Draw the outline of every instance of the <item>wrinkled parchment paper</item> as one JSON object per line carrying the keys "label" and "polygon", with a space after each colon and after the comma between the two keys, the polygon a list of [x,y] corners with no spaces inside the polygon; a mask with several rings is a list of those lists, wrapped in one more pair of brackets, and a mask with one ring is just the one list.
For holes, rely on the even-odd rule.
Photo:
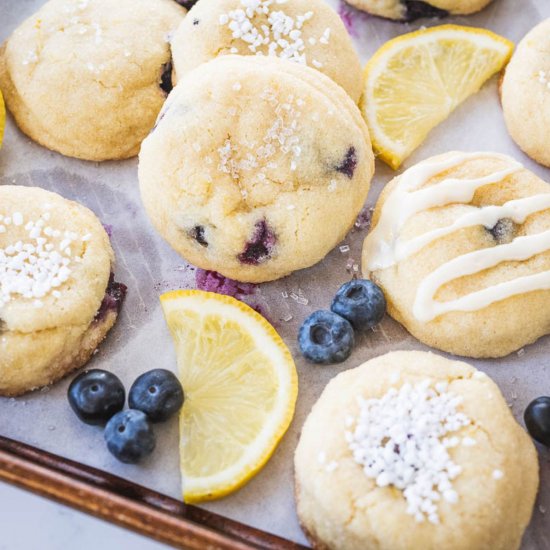
{"label": "wrinkled parchment paper", "polygon": [[[175,368],[174,350],[159,307],[158,294],[170,289],[195,287],[195,273],[153,230],[145,216],[139,200],[136,160],[98,164],[69,159],[36,145],[20,133],[9,118],[4,147],[0,152],[0,184],[34,185],[53,190],[70,199],[76,199],[93,210],[105,224],[113,226],[112,238],[117,258],[117,279],[129,285],[128,295],[119,321],[89,366],[113,370],[128,387],[139,374],[155,367]],[[293,453],[304,418],[328,381],[339,372],[356,366],[370,358],[396,349],[427,349],[388,317],[374,332],[360,338],[353,356],[343,365],[322,367],[309,365],[301,358],[295,342],[298,326],[315,309],[327,307],[337,287],[348,279],[358,261],[366,229],[357,229],[348,235],[341,250],[337,247],[321,264],[277,282],[262,285],[247,300],[260,309],[280,331],[296,359],[300,384],[300,394],[293,424],[270,462],[246,487],[226,499],[205,505],[211,510],[296,541],[306,542],[297,522],[293,498]],[[180,493],[176,420],[157,427],[158,445],[154,454],[141,466],[121,465],[107,452],[100,429],[80,424],[66,403],[67,379],[51,388],[16,399],[0,398],[0,433],[44,449],[105,470],[178,498]],[[404,164],[406,168],[426,157],[453,149],[470,151],[483,150],[511,154],[550,183],[550,171],[527,159],[506,134],[497,94],[497,82],[495,78],[430,135],[426,143]],[[498,383],[519,422],[528,401],[542,394],[550,394],[550,336],[500,361],[469,361],[486,372]],[[550,0],[496,0],[484,12],[471,17],[453,17],[446,21],[489,28],[516,42],[534,25],[550,15]],[[436,20],[425,20],[409,25],[368,17],[346,8],[344,14],[363,62],[388,39],[421,26],[438,24]],[[524,540],[524,550],[550,549],[550,452],[539,447],[541,486],[532,521]],[[0,0],[0,41],[4,40],[19,22],[34,12],[44,0]],[[380,162],[367,203],[372,206],[381,188],[391,179],[393,172]],[[331,5],[342,10],[339,0],[329,0]]]}

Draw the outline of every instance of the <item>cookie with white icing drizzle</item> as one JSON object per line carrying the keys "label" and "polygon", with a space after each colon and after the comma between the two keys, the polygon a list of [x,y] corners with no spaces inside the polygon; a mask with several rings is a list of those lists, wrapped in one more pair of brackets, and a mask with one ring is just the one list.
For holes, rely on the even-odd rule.
{"label": "cookie with white icing drizzle", "polygon": [[6,185],[0,187],[0,395],[18,395],[54,382],[71,371],[85,364],[105,337],[116,321],[126,288],[113,280],[114,254],[107,234],[101,223],[91,211],[79,204],[42,189]]}
{"label": "cookie with white icing drizzle", "polygon": [[548,54],[550,47],[550,19],[546,19],[533,28],[520,42],[510,62],[506,68],[500,89],[502,106],[506,124],[511,137],[524,152],[539,163],[550,167],[550,149],[548,145],[550,138],[550,58]]}
{"label": "cookie with white icing drizzle", "polygon": [[538,467],[536,450],[530,438],[514,419],[498,387],[488,376],[465,363],[447,359],[432,353],[413,351],[398,351],[374,358],[356,368],[343,372],[330,381],[305,421],[295,456],[296,501],[299,518],[314,548],[326,550],[441,550],[517,550],[532,513],[538,485]]}
{"label": "cookie with white icing drizzle", "polygon": [[422,161],[391,181],[381,195],[374,213],[372,228],[363,246],[363,272],[382,287],[388,301],[388,312],[422,342],[442,350],[469,357],[502,357],[534,341],[550,331],[550,186],[511,158],[499,154],[452,152]]}

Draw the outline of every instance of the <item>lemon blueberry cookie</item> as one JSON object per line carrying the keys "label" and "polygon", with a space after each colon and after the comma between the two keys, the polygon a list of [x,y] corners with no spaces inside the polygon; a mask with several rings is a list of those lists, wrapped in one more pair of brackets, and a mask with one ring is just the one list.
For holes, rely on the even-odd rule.
{"label": "lemon blueberry cookie", "polygon": [[550,19],[547,19],[531,30],[519,44],[513,57],[506,69],[501,86],[501,97],[505,120],[510,135],[523,151],[538,162],[546,166],[550,166],[550,151],[548,145],[550,138],[550,60],[548,53],[550,49]]}
{"label": "lemon blueberry cookie", "polygon": [[143,203],[152,222],[162,236],[186,259],[197,266],[240,281],[261,282],[279,278],[318,262],[341,240],[352,226],[365,201],[374,169],[374,161],[368,131],[355,104],[343,90],[330,79],[316,70],[275,58],[231,55],[216,58],[189,73],[175,87],[160,115],[157,127],[144,142],[140,153],[139,178]]}
{"label": "lemon blueberry cookie", "polygon": [[0,88],[4,94],[7,105],[21,130],[40,144],[65,155],[90,160],[122,159],[136,155],[141,142],[152,127],[170,88],[171,63],[170,59],[169,34],[176,29],[186,12],[173,0],[51,0],[18,27],[0,49]]}
{"label": "lemon blueberry cookie", "polygon": [[270,0],[210,0],[198,2],[180,25],[172,40],[172,49],[176,78],[180,78],[195,67],[220,55],[229,54],[275,56],[318,69],[343,87],[354,101],[358,101],[361,94],[362,76],[360,61],[345,27],[335,11],[322,0],[291,0],[281,3]]}
{"label": "lemon blueberry cookie", "polygon": [[125,292],[125,286],[114,282],[112,273],[114,257],[109,238],[100,222],[91,211],[54,193],[37,188],[0,186],[0,395],[17,395],[54,382],[69,372],[85,364],[114,324]]}
{"label": "lemon blueberry cookie", "polygon": [[502,357],[534,341],[550,331],[550,186],[510,157],[498,154],[453,152],[428,159],[414,166],[390,182],[381,194],[373,215],[372,227],[363,247],[363,273],[383,288],[388,304],[388,312],[418,339],[433,347],[460,355],[474,357]]}
{"label": "lemon blueberry cookie", "polygon": [[530,520],[538,486],[538,464],[534,444],[513,417],[498,387],[483,373],[464,363],[452,361],[427,352],[401,351],[383,355],[338,375],[328,384],[305,422],[295,454],[295,475],[297,508],[300,520],[314,548],[330,550],[362,550],[369,547],[384,550],[487,550],[514,550],[519,548],[523,533]]}
{"label": "lemon blueberry cookie", "polygon": [[400,21],[410,21],[424,17],[439,17],[449,15],[468,15],[479,11],[488,5],[493,0],[428,0],[424,1],[416,0],[346,0],[352,5],[373,15]]}

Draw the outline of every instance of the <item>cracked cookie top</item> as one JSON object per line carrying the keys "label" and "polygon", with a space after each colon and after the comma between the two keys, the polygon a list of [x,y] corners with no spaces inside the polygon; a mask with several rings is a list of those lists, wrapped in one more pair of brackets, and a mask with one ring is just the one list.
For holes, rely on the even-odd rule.
{"label": "cracked cookie top", "polygon": [[22,131],[41,144],[66,155],[89,160],[99,160],[125,158],[136,155],[140,144],[152,127],[165,98],[168,78],[165,69],[170,60],[169,38],[185,15],[185,10],[172,0],[50,0],[15,30],[0,51],[0,85],[8,107]]}
{"label": "cracked cookie top", "polygon": [[288,0],[281,2],[270,0],[211,0],[197,4],[179,27],[171,41],[176,75],[178,79],[197,66],[221,55],[235,54],[242,55],[265,55],[274,56],[314,68],[324,73],[344,88],[355,102],[359,100],[362,84],[360,61],[344,26],[337,14],[324,0]]}
{"label": "cracked cookie top", "polygon": [[377,203],[370,232],[363,246],[363,272],[382,287],[388,301],[390,315],[397,319],[415,336],[428,345],[456,354],[474,357],[500,357],[514,351],[548,333],[550,288],[550,195],[547,184],[510,157],[494,153],[473,153],[452,152],[425,160],[410,168],[387,185]]}
{"label": "cracked cookie top", "polygon": [[155,129],[145,141],[140,154],[139,179],[144,204],[156,228],[185,258],[202,268],[218,271],[234,279],[255,282],[274,279],[317,262],[340,241],[352,225],[365,200],[374,168],[369,136],[358,109],[345,92],[327,77],[308,67],[270,58],[257,57],[223,56],[197,68],[180,81],[168,98]]}
{"label": "cracked cookie top", "polygon": [[327,386],[305,422],[295,456],[296,494],[299,517],[315,547],[335,549],[377,548],[381,550],[404,550],[412,548],[468,550],[472,548],[518,548],[532,512],[538,486],[538,467],[536,451],[529,437],[516,422],[496,384],[485,374],[464,363],[450,360],[431,353],[415,351],[398,351],[379,356],[358,367],[339,374]]}
{"label": "cracked cookie top", "polygon": [[424,18],[443,17],[450,14],[459,15],[467,15],[479,11],[488,5],[493,0],[347,0],[350,4],[358,8],[374,15],[395,20],[404,21],[413,21],[420,18]]}

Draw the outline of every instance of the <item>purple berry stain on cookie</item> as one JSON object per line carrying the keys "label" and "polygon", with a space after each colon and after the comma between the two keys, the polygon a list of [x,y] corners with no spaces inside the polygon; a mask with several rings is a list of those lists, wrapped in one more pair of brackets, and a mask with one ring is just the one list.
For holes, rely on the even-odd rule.
{"label": "purple berry stain on cookie", "polygon": [[345,157],[341,163],[335,167],[336,171],[345,175],[350,179],[352,179],[357,165],[357,155],[355,147],[351,146],[348,150]]}
{"label": "purple berry stain on cookie", "polygon": [[270,259],[272,251],[277,239],[274,233],[268,225],[265,219],[255,223],[255,231],[250,241],[246,243],[244,251],[238,255],[238,258],[241,263],[249,265],[258,265]]}
{"label": "purple berry stain on cookie", "polygon": [[241,297],[253,295],[256,291],[256,285],[249,283],[242,283],[228,278],[214,271],[210,271],[201,269],[197,269],[195,276],[195,280],[197,289],[201,290],[225,295],[240,299]]}
{"label": "purple berry stain on cookie", "polygon": [[195,225],[189,232],[189,236],[197,242],[200,246],[207,248],[209,244],[205,236],[205,230],[204,226],[200,225]]}
{"label": "purple berry stain on cookie", "polygon": [[502,218],[491,228],[486,228],[493,238],[498,244],[506,244],[512,241],[514,237],[515,231],[515,225],[513,221],[509,218]]}
{"label": "purple berry stain on cookie", "polygon": [[114,280],[114,274],[111,273],[104,297],[99,309],[94,319],[95,322],[99,322],[106,316],[108,312],[113,311],[119,312],[125,297],[127,290],[127,286]]}
{"label": "purple berry stain on cookie", "polygon": [[440,18],[450,15],[448,11],[435,7],[425,2],[418,0],[401,0],[406,9],[406,12],[404,20],[410,22],[420,18],[431,18],[435,17]]}
{"label": "purple berry stain on cookie", "polygon": [[162,66],[160,83],[159,85],[162,90],[168,95],[173,88],[172,79],[172,61],[170,60]]}

